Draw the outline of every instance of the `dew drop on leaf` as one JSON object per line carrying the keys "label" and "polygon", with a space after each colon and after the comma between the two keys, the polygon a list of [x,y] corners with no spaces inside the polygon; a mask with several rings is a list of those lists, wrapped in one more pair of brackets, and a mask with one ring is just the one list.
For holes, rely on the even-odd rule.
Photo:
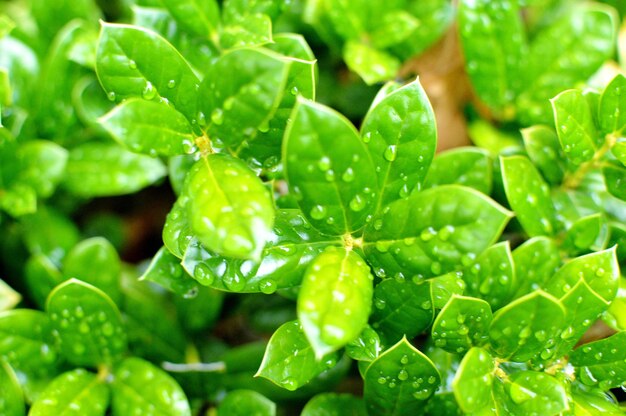
{"label": "dew drop on leaf", "polygon": [[224,116],[223,111],[221,108],[217,108],[212,111],[211,115],[211,119],[212,123],[218,126],[222,124],[224,119]]}
{"label": "dew drop on leaf", "polygon": [[150,81],[147,81],[145,86],[142,92],[142,97],[147,100],[151,100],[155,97],[157,92],[153,85]]}
{"label": "dew drop on leaf", "polygon": [[321,205],[316,205],[311,209],[310,214],[311,218],[315,219],[316,220],[320,220],[326,217],[327,213],[327,211],[325,207]]}
{"label": "dew drop on leaf", "polygon": [[397,156],[397,149],[396,145],[389,145],[385,150],[383,154],[384,158],[388,161],[391,162],[395,160]]}

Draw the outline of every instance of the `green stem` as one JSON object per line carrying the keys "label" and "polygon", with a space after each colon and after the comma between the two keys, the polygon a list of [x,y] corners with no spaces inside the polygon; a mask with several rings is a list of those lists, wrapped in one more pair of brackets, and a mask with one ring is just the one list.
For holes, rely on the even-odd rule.
{"label": "green stem", "polygon": [[580,184],[589,171],[598,168],[602,166],[602,159],[605,155],[613,146],[616,142],[618,137],[614,134],[608,134],[602,147],[595,152],[591,160],[583,163],[579,167],[575,172],[566,174],[563,183],[564,188],[569,189],[576,189]]}

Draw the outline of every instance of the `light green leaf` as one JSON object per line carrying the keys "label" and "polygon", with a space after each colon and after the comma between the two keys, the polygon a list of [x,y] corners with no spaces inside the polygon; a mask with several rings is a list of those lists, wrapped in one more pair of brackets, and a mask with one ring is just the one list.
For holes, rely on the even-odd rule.
{"label": "light green leaf", "polygon": [[343,58],[350,69],[355,72],[369,85],[384,81],[388,81],[394,79],[400,68],[400,61],[394,56],[365,44],[355,41],[348,41],[344,47],[343,52]]}
{"label": "light green leaf", "polygon": [[505,387],[511,400],[508,404],[508,408],[511,414],[518,414],[523,415],[530,414],[555,415],[560,414],[569,408],[567,391],[563,383],[556,378],[548,374],[531,371],[522,371],[511,375],[510,379],[510,383],[506,383]]}
{"label": "light green leaf", "polygon": [[562,182],[566,167],[565,153],[560,145],[556,132],[552,129],[543,125],[538,125],[527,128],[521,129],[523,139],[526,150],[530,159],[540,171],[546,180],[553,185],[559,184]]}
{"label": "light green leaf", "polygon": [[68,157],[68,153],[66,149],[50,141],[38,140],[31,140],[21,145],[18,149],[16,157],[20,159],[20,163],[21,167],[19,175],[19,181],[33,188],[39,196],[46,198],[52,195],[56,187],[63,177]]}
{"label": "light green leaf", "polygon": [[169,156],[191,153],[195,150],[194,136],[190,124],[184,116],[170,105],[161,102],[149,101],[139,98],[131,98],[126,100],[98,120],[101,126],[118,142],[135,152],[148,154],[152,156],[160,155]]}
{"label": "light green leaf", "polygon": [[362,399],[348,394],[326,393],[322,393],[315,396],[307,402],[302,411],[301,416],[367,416],[365,405]]}
{"label": "light green leaf", "polygon": [[4,361],[0,361],[0,391],[2,391],[3,398],[0,404],[0,412],[6,416],[24,416],[26,413],[25,409],[24,396],[15,373],[11,366]]}
{"label": "light green leaf", "polygon": [[607,190],[610,194],[622,200],[626,200],[626,169],[616,166],[605,166],[602,171]]}
{"label": "light green leaf", "polygon": [[544,286],[544,285],[554,274],[561,264],[561,261],[559,249],[554,240],[546,237],[535,237],[528,240],[514,250],[512,253],[513,262],[515,266],[515,273],[518,286],[514,298],[518,298]]}
{"label": "light green leaf", "polygon": [[480,411],[484,408],[492,403],[494,399],[492,395],[492,384],[494,379],[495,365],[495,361],[488,351],[479,347],[474,347],[467,352],[463,358],[452,383],[455,397],[462,410],[466,413],[472,413]]}
{"label": "light green leaf", "polygon": [[6,311],[12,309],[20,303],[23,297],[3,280],[0,278],[0,312]]}
{"label": "light green leaf", "polygon": [[320,360],[316,360],[313,348],[306,338],[302,325],[297,321],[292,321],[284,324],[275,331],[267,345],[264,357],[256,376],[263,377],[284,388],[291,391],[298,389],[329,368],[333,367],[337,363],[338,353],[332,353],[325,356]]}
{"label": "light green leaf", "polygon": [[[565,310],[558,300],[545,292],[539,290],[518,299],[499,310],[494,315],[489,332],[492,347],[497,356],[516,362],[525,362],[554,342],[553,337],[562,330],[565,317]],[[547,315],[551,319],[546,319]]]}
{"label": "light green leaf", "polygon": [[262,49],[245,49],[233,50],[221,56],[210,68],[200,88],[199,113],[196,120],[200,127],[205,128],[216,147],[232,147],[236,149],[242,142],[253,139],[260,133],[269,129],[269,123],[281,101],[290,72],[291,61],[283,58],[274,52]]}
{"label": "light green leaf", "polygon": [[109,402],[109,389],[103,380],[83,369],[76,369],[65,373],[54,379],[41,394],[30,410],[29,416],[47,416],[51,415],[68,416],[92,415],[97,416],[106,414]]}
{"label": "light green leaf", "polygon": [[626,105],[622,96],[626,90],[626,77],[621,74],[617,74],[606,87],[601,96],[598,108],[598,120],[602,134],[611,134],[620,135],[626,127]]}
{"label": "light green leaf", "polygon": [[576,349],[570,356],[570,363],[576,367],[578,377],[585,385],[596,386],[605,391],[611,388],[617,387],[623,384],[626,379],[626,352],[623,347],[626,337],[626,332],[622,331],[604,339],[586,344]]}
{"label": "light green leaf", "polygon": [[357,253],[351,250],[329,247],[315,258],[305,273],[298,296],[297,308],[298,316],[308,340],[311,344],[318,359],[331,352],[337,350],[356,338],[366,325],[372,301],[373,287],[370,269]]}
{"label": "light green leaf", "polygon": [[351,358],[355,360],[370,362],[378,357],[382,348],[380,338],[377,332],[368,325],[366,325],[358,337],[346,345],[346,354]]}
{"label": "light green leaf", "polygon": [[299,98],[286,131],[283,147],[283,159],[285,163],[285,176],[300,207],[314,227],[327,234],[339,235],[360,229],[375,208],[377,192],[377,182],[373,163],[354,126],[344,117],[330,108]]}
{"label": "light green leaf", "polygon": [[533,164],[524,156],[510,156],[508,157],[501,157],[500,161],[503,181],[507,199],[524,229],[529,236],[553,235],[555,231],[555,219],[556,213],[550,195],[550,189]]}
{"label": "light green leaf", "polygon": [[434,155],[437,141],[436,123],[433,111],[425,92],[419,81],[416,80],[389,93],[372,105],[365,118],[361,127],[361,136],[376,168],[380,193],[378,206],[384,206],[397,199],[408,196],[411,191],[422,184]]}
{"label": "light green leaf", "polygon": [[203,157],[195,163],[188,175],[182,192],[189,200],[187,207],[191,229],[202,244],[208,249],[229,257],[258,260],[267,241],[270,237],[275,215],[273,203],[270,193],[257,176],[242,162],[230,156],[216,154]]}
{"label": "light green leaf", "polygon": [[488,151],[474,147],[462,147],[441,152],[435,156],[430,167],[424,184],[424,188],[429,188],[449,184],[455,184],[469,187],[474,189],[487,195],[491,194],[493,170],[491,157]]}
{"label": "light green leaf", "polygon": [[609,236],[609,227],[605,217],[602,213],[599,213],[583,217],[573,223],[567,232],[563,243],[563,247],[574,256],[593,251],[600,251],[606,248]]}
{"label": "light green leaf", "polygon": [[383,416],[414,414],[424,407],[424,401],[431,397],[437,389],[441,381],[439,373],[429,358],[411,345],[406,338],[404,338],[380,355],[368,368],[365,374],[364,398],[366,402],[368,413]]}
{"label": "light green leaf", "polygon": [[37,196],[35,191],[32,187],[18,183],[13,185],[7,189],[2,189],[0,193],[0,207],[11,216],[18,217],[34,213],[37,209]]}
{"label": "light green leaf", "polygon": [[162,236],[165,247],[175,256],[182,259],[193,236],[190,229],[187,212],[187,206],[189,199],[187,196],[181,194],[166,217],[165,223],[163,229]]}
{"label": "light green leaf", "polygon": [[154,412],[165,415],[190,416],[191,414],[189,403],[182,388],[171,376],[159,368],[148,362],[139,358],[132,357],[124,360],[115,370],[112,386],[112,416],[125,416],[133,414],[145,414]]}
{"label": "light green leaf", "polygon": [[162,0],[161,3],[171,14],[181,26],[198,36],[214,40],[220,21],[220,10],[216,0]]}
{"label": "light green leaf", "polygon": [[95,366],[103,364],[110,364],[119,359],[126,349],[126,336],[119,311],[109,297],[98,288],[75,279],[70,279],[55,288],[48,297],[46,309],[54,328],[59,350],[66,360],[78,366]]}
{"label": "light green leaf", "polygon": [[251,390],[235,390],[228,393],[218,407],[217,412],[217,416],[241,416],[245,415],[264,416],[276,416],[276,404],[258,392]]}
{"label": "light green leaf", "polygon": [[198,283],[188,275],[182,266],[179,258],[170,253],[166,247],[161,247],[152,260],[150,264],[139,280],[144,280],[153,282],[176,294],[187,298],[192,297],[198,293]]}
{"label": "light green leaf", "polygon": [[413,194],[407,198],[396,201],[389,205],[366,226],[363,238],[366,258],[378,276],[393,276],[397,273],[402,273],[406,276],[421,278],[441,275],[458,269],[464,260],[470,261],[497,240],[512,214],[484,195],[470,188],[454,185],[444,185]]}
{"label": "light green leaf", "polygon": [[458,13],[458,21],[461,43],[466,63],[466,68],[474,89],[481,100],[496,112],[499,117],[510,118],[512,114],[512,104],[521,85],[520,79],[523,72],[522,68],[527,50],[524,28],[517,1],[509,0],[494,2],[487,0],[469,1],[460,1]]}
{"label": "light green leaf", "polygon": [[408,39],[422,23],[419,19],[410,13],[404,10],[390,10],[380,18],[375,27],[371,32],[371,38],[372,46],[378,49],[383,49],[391,47]]}
{"label": "light green leaf", "polygon": [[260,13],[242,15],[225,23],[221,28],[220,37],[220,45],[225,49],[230,49],[259,46],[267,44],[272,42],[272,22],[269,16]]}
{"label": "light green leaf", "polygon": [[591,160],[602,141],[596,129],[591,110],[587,101],[579,90],[570,89],[559,94],[550,101],[553,107],[555,124],[560,143],[567,158],[575,165]]}
{"label": "light green leaf", "polygon": [[66,169],[66,173],[63,185],[69,191],[78,196],[87,198],[91,197],[120,195],[132,193],[156,182],[166,175],[166,168],[160,160],[147,156],[133,153],[114,144],[92,142],[81,145],[70,150],[69,158]]}
{"label": "light green leaf", "polygon": [[432,336],[436,346],[441,348],[449,352],[460,354],[465,352],[474,346],[480,346],[484,344],[488,341],[487,333],[492,319],[491,309],[488,303],[480,299],[465,296],[453,295],[449,301],[437,316],[432,327]]}
{"label": "light green leaf", "polygon": [[179,52],[169,43],[156,33],[140,27],[122,24],[102,23],[97,52],[96,68],[98,77],[109,98],[117,102],[130,97],[142,97],[147,100],[163,98],[175,105],[176,109],[185,115],[190,121],[197,118],[197,100],[199,80]]}

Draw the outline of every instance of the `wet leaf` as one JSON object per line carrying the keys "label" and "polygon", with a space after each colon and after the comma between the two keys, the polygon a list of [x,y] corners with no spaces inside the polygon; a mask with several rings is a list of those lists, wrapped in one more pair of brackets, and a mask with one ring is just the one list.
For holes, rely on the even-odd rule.
{"label": "wet leaf", "polygon": [[492,180],[492,161],[488,151],[479,148],[471,147],[464,147],[448,150],[437,154],[433,160],[432,164],[428,170],[428,174],[423,188],[429,188],[442,185],[451,184],[463,185],[474,189],[487,195],[491,194]]}
{"label": "wet leaf", "polygon": [[492,386],[496,365],[495,361],[488,351],[479,347],[473,347],[465,355],[456,373],[453,383],[453,388],[456,400],[463,411],[467,413],[473,413],[481,410],[492,403],[494,399],[492,395]]}
{"label": "wet leaf", "polygon": [[243,415],[247,414],[257,416],[272,416],[276,415],[276,404],[256,391],[250,390],[235,390],[228,393],[218,407],[217,412],[217,416],[230,416]]}
{"label": "wet leaf", "polygon": [[367,416],[365,405],[362,399],[348,394],[327,393],[323,393],[315,396],[307,402],[302,411],[301,416]]}

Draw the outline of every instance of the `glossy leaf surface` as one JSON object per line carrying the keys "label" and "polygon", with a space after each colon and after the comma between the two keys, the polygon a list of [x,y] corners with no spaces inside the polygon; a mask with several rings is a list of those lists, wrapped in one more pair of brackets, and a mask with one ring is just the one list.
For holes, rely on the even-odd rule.
{"label": "glossy leaf surface", "polygon": [[626,89],[626,77],[621,74],[617,74],[606,87],[600,99],[598,110],[598,118],[602,134],[621,134],[626,126],[626,105],[622,97],[623,93]]}
{"label": "glossy leaf surface", "polygon": [[492,395],[492,385],[494,377],[495,361],[488,351],[479,347],[474,347],[465,354],[453,381],[453,388],[456,400],[463,411],[467,413],[471,413],[479,411],[490,404],[493,400]]}
{"label": "glossy leaf surface", "polygon": [[559,142],[558,136],[554,130],[546,126],[540,125],[536,125],[521,130],[526,150],[530,159],[539,170],[547,181],[552,184],[559,184],[562,180],[566,169],[565,158],[565,154]]}
{"label": "glossy leaf surface", "polygon": [[315,396],[307,402],[302,411],[301,416],[366,416],[367,414],[363,400],[357,397],[347,394],[323,393]]}
{"label": "glossy leaf surface", "polygon": [[488,303],[480,299],[463,296],[454,295],[437,316],[433,324],[432,331],[432,335],[436,346],[453,353],[463,353],[475,346],[481,346],[489,340],[487,335],[492,318],[491,308]]}
{"label": "glossy leaf surface", "polygon": [[618,333],[604,339],[587,344],[578,348],[571,354],[570,359],[571,364],[577,368],[577,373],[581,381],[587,385],[597,385],[604,390],[622,385],[626,379],[626,352],[623,347],[626,337],[626,332],[618,332]]}
{"label": "glossy leaf surface", "polygon": [[519,297],[531,292],[542,287],[553,275],[559,267],[561,263],[559,249],[554,240],[546,237],[536,237],[526,241],[512,252],[512,256],[518,285],[515,297]]}
{"label": "glossy leaf surface", "polygon": [[529,414],[533,413],[544,414],[557,414],[569,408],[566,389],[562,382],[548,374],[530,371],[522,371],[512,375],[511,379],[511,383],[507,385],[509,395],[513,404],[509,405],[510,410],[516,414]]}
{"label": "glossy leaf surface", "polygon": [[180,263],[180,259],[172,254],[163,246],[155,255],[147,269],[139,280],[145,280],[153,282],[179,295],[186,297],[190,297],[198,291],[198,283],[188,275]]}
{"label": "glossy leaf surface", "polygon": [[219,406],[217,412],[217,416],[253,415],[258,416],[274,416],[276,413],[276,404],[256,391],[250,390],[237,390],[229,392]]}
{"label": "glossy leaf surface", "polygon": [[455,184],[470,187],[489,196],[492,185],[492,161],[488,152],[479,148],[467,147],[465,148],[457,148],[442,152],[436,155],[429,169],[424,186],[426,188],[449,184]]}

